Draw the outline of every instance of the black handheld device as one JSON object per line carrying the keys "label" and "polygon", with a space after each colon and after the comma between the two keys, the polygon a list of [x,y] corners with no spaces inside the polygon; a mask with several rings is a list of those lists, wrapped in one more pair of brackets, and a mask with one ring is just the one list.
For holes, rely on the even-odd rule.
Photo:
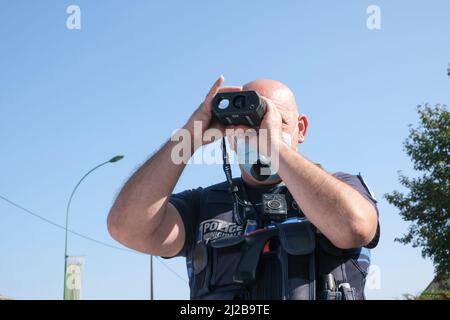
{"label": "black handheld device", "polygon": [[212,110],[215,117],[219,122],[225,125],[246,125],[252,127],[258,127],[260,124],[266,112],[266,102],[260,97],[256,91],[238,91],[236,92],[225,92],[216,94],[212,102]]}

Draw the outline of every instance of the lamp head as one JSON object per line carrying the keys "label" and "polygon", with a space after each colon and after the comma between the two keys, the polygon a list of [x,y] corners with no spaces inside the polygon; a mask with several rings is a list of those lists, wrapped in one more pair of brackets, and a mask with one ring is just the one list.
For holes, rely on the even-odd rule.
{"label": "lamp head", "polygon": [[119,161],[123,159],[125,157],[122,155],[118,155],[114,157],[109,160],[110,163],[114,163]]}

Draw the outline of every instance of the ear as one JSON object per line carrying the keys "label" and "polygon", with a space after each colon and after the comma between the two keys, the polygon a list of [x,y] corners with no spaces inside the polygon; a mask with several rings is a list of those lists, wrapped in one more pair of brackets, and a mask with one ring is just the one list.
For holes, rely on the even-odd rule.
{"label": "ear", "polygon": [[304,142],[306,136],[308,125],[308,118],[305,116],[307,115],[301,114],[303,115],[299,115],[298,120],[298,125],[297,123],[298,129],[298,143],[300,144]]}

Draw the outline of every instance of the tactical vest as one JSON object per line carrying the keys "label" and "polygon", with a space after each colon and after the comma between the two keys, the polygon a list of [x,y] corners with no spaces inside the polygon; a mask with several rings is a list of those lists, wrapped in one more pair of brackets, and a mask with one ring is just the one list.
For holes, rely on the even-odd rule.
{"label": "tactical vest", "polygon": [[[191,291],[191,299],[221,299],[225,300],[270,299],[303,300],[319,299],[332,300],[348,300],[365,299],[364,292],[365,282],[370,261],[370,250],[363,248],[344,250],[337,248],[304,217],[301,213],[279,223],[272,223],[260,229],[254,230],[247,225],[243,234],[239,236],[225,237],[210,241],[204,241],[199,236],[186,257]],[[203,210],[214,210],[214,201],[206,201]],[[225,192],[219,188],[211,192]]]}

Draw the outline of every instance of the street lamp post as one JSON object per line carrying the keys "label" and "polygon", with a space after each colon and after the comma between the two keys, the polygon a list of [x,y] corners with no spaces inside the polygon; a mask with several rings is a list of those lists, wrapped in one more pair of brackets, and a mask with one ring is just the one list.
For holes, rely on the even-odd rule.
{"label": "street lamp post", "polygon": [[102,163],[96,166],[87,172],[78,182],[75,186],[70,196],[66,209],[65,233],[65,240],[64,263],[64,281],[63,298],[65,301],[66,297],[66,286],[67,260],[68,256],[67,252],[68,234],[69,211],[72,200],[75,193],[82,181],[91,173],[97,169],[109,163],[114,163],[119,161],[123,159],[125,157],[121,155],[118,155],[105,162]]}
{"label": "street lamp post", "polygon": [[150,255],[150,300],[154,300],[153,277],[153,255]]}

